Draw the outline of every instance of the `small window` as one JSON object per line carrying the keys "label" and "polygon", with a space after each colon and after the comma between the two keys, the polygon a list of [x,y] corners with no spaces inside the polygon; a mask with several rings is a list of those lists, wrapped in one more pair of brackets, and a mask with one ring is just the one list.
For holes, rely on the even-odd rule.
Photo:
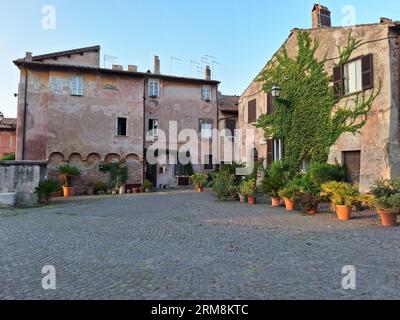
{"label": "small window", "polygon": [[357,92],[362,91],[363,87],[362,86],[362,63],[361,59],[354,61],[344,65],[343,76],[344,74],[344,82],[345,94],[349,94]]}
{"label": "small window", "polygon": [[202,88],[202,100],[207,101],[211,101],[211,86],[207,85],[203,85]]}
{"label": "small window", "polygon": [[204,140],[208,139],[212,139],[212,137],[213,121],[210,119],[203,119],[201,120],[200,121],[200,131],[201,139],[205,139]]}
{"label": "small window", "polygon": [[153,119],[149,119],[149,132],[150,136],[158,136],[159,134],[158,129],[159,131],[159,120]]}
{"label": "small window", "polygon": [[257,121],[257,100],[255,99],[248,103],[248,123],[253,123]]}
{"label": "small window", "polygon": [[160,83],[158,79],[150,79],[149,82],[149,93],[148,93],[150,97],[159,97],[160,91]]}
{"label": "small window", "polygon": [[280,139],[275,139],[273,140],[274,146],[274,161],[278,161],[282,160],[283,151],[282,148],[282,140]]}
{"label": "small window", "polygon": [[83,89],[84,85],[83,76],[73,76],[71,80],[71,95],[76,96],[83,96]]}
{"label": "small window", "polygon": [[127,119],[125,118],[118,118],[117,121],[117,135],[120,136],[127,136]]}
{"label": "small window", "polygon": [[213,156],[211,155],[207,155],[205,156],[204,169],[207,170],[213,170]]}

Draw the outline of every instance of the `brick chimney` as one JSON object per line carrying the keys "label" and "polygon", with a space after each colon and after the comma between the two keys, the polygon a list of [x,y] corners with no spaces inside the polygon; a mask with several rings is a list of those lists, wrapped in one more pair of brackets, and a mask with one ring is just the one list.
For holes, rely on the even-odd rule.
{"label": "brick chimney", "polygon": [[153,71],[154,74],[160,74],[160,61],[159,56],[154,56]]}
{"label": "brick chimney", "polygon": [[112,66],[112,70],[117,71],[123,71],[123,67],[124,66],[120,65],[113,64]]}
{"label": "brick chimney", "polygon": [[205,73],[205,79],[207,80],[211,80],[211,71],[210,66],[206,66]]}
{"label": "brick chimney", "polygon": [[27,61],[32,61],[32,52],[26,52],[25,59]]}
{"label": "brick chimney", "polygon": [[328,8],[319,4],[314,4],[312,12],[312,28],[318,28],[331,27],[331,13]]}
{"label": "brick chimney", "polygon": [[128,65],[128,71],[131,72],[137,72],[138,71],[138,67],[135,65]]}

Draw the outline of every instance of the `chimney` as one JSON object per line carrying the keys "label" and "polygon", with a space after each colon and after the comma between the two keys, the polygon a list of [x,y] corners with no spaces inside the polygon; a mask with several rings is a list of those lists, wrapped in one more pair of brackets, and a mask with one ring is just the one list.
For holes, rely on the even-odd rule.
{"label": "chimney", "polygon": [[155,74],[160,74],[160,61],[159,56],[154,56],[153,72]]}
{"label": "chimney", "polygon": [[123,71],[123,66],[121,65],[117,65],[113,64],[112,66],[112,70],[119,71]]}
{"label": "chimney", "polygon": [[28,61],[32,61],[32,52],[26,52],[25,60]]}
{"label": "chimney", "polygon": [[211,80],[211,71],[210,66],[206,66],[205,73],[205,79],[207,80]]}
{"label": "chimney", "polygon": [[131,72],[137,72],[138,71],[138,67],[134,65],[128,65],[128,71]]}
{"label": "chimney", "polygon": [[393,20],[389,18],[381,17],[380,19],[380,23],[383,24],[393,23]]}
{"label": "chimney", "polygon": [[312,12],[312,28],[318,28],[331,27],[331,13],[327,7],[318,4],[314,4],[314,6]]}

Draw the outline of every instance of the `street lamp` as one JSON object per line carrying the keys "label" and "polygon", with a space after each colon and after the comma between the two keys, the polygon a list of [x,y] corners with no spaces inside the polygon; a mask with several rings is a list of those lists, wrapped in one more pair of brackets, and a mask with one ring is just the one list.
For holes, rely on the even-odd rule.
{"label": "street lamp", "polygon": [[278,98],[280,97],[281,89],[279,86],[275,85],[274,85],[271,90],[271,93],[274,98]]}

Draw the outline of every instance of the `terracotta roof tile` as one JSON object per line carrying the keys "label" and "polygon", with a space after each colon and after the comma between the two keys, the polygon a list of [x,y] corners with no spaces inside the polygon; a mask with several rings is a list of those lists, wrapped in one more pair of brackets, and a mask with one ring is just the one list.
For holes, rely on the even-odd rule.
{"label": "terracotta roof tile", "polygon": [[17,120],[16,118],[0,118],[0,129],[15,130],[16,130]]}

